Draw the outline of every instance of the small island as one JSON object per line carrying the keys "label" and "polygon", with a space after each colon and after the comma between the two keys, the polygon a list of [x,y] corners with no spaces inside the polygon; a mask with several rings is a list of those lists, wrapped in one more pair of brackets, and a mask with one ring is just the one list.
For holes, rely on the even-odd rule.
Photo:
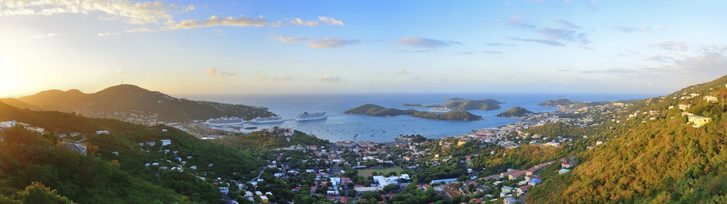
{"label": "small island", "polygon": [[497,116],[500,117],[522,117],[531,114],[533,114],[534,113],[524,108],[518,106],[514,106],[516,107],[513,107],[504,112],[498,114]]}
{"label": "small island", "polygon": [[459,98],[451,98],[446,100],[443,104],[437,104],[427,105],[415,103],[406,103],[402,105],[405,107],[409,107],[432,108],[440,108],[438,107],[448,108],[452,110],[466,111],[469,110],[486,110],[484,111],[499,109],[502,102],[492,99],[473,100],[469,99]]}
{"label": "small island", "polygon": [[541,106],[551,107],[560,106],[566,106],[578,104],[582,104],[582,102],[568,99],[566,98],[561,98],[557,99],[554,99],[546,100],[538,104]]}
{"label": "small island", "polygon": [[437,120],[456,121],[473,121],[482,119],[482,117],[463,110],[458,110],[441,113],[436,113],[423,111],[411,110],[404,110],[392,108],[386,108],[378,105],[372,104],[365,104],[347,111],[344,113],[349,114],[364,115],[382,117],[387,116],[391,116],[408,115],[414,117],[420,118]]}

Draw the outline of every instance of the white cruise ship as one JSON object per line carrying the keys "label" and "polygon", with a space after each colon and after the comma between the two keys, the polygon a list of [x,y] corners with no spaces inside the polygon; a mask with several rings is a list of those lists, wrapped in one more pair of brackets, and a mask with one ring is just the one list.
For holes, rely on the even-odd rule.
{"label": "white cruise ship", "polygon": [[434,107],[430,109],[430,112],[440,113],[444,113],[452,111],[450,108],[444,107]]}
{"label": "white cruise ship", "polygon": [[323,120],[327,118],[326,112],[317,112],[313,113],[303,112],[305,113],[298,114],[296,118],[297,121],[306,121],[319,120]]}
{"label": "white cruise ship", "polygon": [[218,118],[208,119],[205,123],[209,126],[221,127],[232,126],[237,126],[242,127],[243,125],[244,120],[242,118],[236,117],[221,117],[223,118]]}
{"label": "white cruise ship", "polygon": [[284,122],[284,119],[282,117],[278,116],[271,116],[269,117],[261,117],[255,118],[250,121],[250,123],[255,124],[260,124],[275,123],[279,123]]}

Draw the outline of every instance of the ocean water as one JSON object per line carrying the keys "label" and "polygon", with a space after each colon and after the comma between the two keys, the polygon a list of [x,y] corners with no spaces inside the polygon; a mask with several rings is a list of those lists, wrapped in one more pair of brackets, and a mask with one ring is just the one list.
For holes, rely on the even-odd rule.
{"label": "ocean water", "polygon": [[[352,140],[357,141],[389,142],[401,134],[420,134],[429,138],[437,138],[460,135],[481,128],[495,127],[517,122],[518,119],[496,117],[497,114],[514,106],[520,106],[535,112],[555,111],[553,108],[544,107],[537,105],[542,101],[561,97],[588,102],[599,101],[634,99],[639,99],[647,97],[646,95],[610,95],[588,94],[337,94],[333,95],[236,95],[214,96],[187,96],[186,98],[236,104],[242,104],[267,107],[273,112],[288,120],[283,123],[264,125],[246,125],[261,128],[277,126],[293,128],[332,141]],[[409,116],[379,117],[345,114],[346,110],[368,103],[394,108],[428,110],[424,108],[403,107],[403,103],[415,103],[427,105],[434,104],[442,104],[447,98],[457,97],[469,99],[478,99],[491,98],[503,102],[500,109],[488,111],[474,110],[469,112],[482,116],[484,120],[463,122],[457,121],[442,121],[417,118]],[[305,112],[327,112],[328,120],[298,122],[293,120],[297,114]]]}

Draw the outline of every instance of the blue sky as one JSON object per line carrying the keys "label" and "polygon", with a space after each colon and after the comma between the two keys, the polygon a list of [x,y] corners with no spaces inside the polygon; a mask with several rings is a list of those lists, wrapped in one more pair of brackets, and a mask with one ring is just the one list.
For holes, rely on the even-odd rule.
{"label": "blue sky", "polygon": [[727,73],[727,27],[723,26],[727,15],[727,1],[653,1],[565,0],[457,1],[453,2],[433,1],[208,1],[63,1],[28,2],[8,0],[0,3],[0,59],[0,96],[17,96],[48,89],[80,89],[91,93],[122,81],[173,94],[341,93],[511,92],[520,93],[639,93],[664,94],[685,86],[714,79]]}

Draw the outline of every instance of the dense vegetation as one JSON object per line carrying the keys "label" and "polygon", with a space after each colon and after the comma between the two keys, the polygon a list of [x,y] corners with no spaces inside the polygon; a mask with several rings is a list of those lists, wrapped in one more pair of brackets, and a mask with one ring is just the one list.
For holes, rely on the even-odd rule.
{"label": "dense vegetation", "polygon": [[295,131],[289,138],[284,134],[282,129],[276,127],[272,132],[266,131],[259,131],[248,134],[223,138],[216,141],[218,143],[235,148],[244,149],[269,149],[289,147],[295,145],[301,145],[306,146],[310,145],[321,146],[328,146],[330,143],[326,140],[319,139],[314,136],[308,135],[299,131]]}
{"label": "dense vegetation", "polygon": [[455,110],[492,110],[499,109],[502,103],[493,99],[472,100],[468,99],[456,98],[451,98],[446,101],[444,105],[446,107]]}
{"label": "dense vegetation", "polygon": [[459,110],[442,113],[436,113],[423,111],[411,110],[403,110],[392,108],[387,108],[380,106],[372,104],[365,104],[347,111],[344,113],[350,114],[354,114],[374,116],[392,116],[407,115],[420,118],[437,120],[460,121],[465,121],[482,120],[481,116],[476,115],[466,111]]}
{"label": "dense vegetation", "polygon": [[[600,131],[594,136],[610,139],[605,144],[596,147],[589,151],[583,151],[575,155],[584,163],[577,166],[570,174],[553,176],[546,179],[542,186],[534,189],[527,198],[529,202],[544,203],[560,202],[573,203],[589,203],[605,201],[620,202],[681,203],[725,203],[727,190],[725,162],[727,162],[727,155],[724,151],[727,147],[727,107],[724,102],[726,92],[727,76],[715,81],[686,88],[668,96],[640,101],[635,104],[631,111],[644,113],[653,112],[652,116],[635,116],[620,124],[612,123],[604,124],[610,131]],[[678,104],[690,104],[688,111],[711,118],[712,122],[699,128],[692,127],[681,115],[681,111],[675,108]],[[718,96],[721,102],[707,102],[701,96]],[[684,97],[694,95],[699,97]]]}
{"label": "dense vegetation", "polygon": [[546,100],[538,104],[541,106],[546,106],[550,107],[557,106],[565,106],[578,104],[582,104],[582,102],[578,101],[571,100],[566,98],[561,98],[557,99],[552,99]]}
{"label": "dense vegetation", "polygon": [[[164,203],[189,201],[191,202],[214,203],[220,202],[221,195],[210,182],[201,180],[197,176],[241,180],[251,178],[253,174],[262,164],[256,153],[227,147],[198,139],[181,131],[163,126],[148,127],[109,119],[92,119],[61,112],[22,110],[0,103],[0,121],[13,120],[45,128],[46,132],[42,137],[24,131],[12,129],[5,133],[6,146],[0,147],[0,154],[6,157],[0,158],[0,194],[10,195],[34,181],[38,181],[54,189],[58,189],[58,193],[76,202],[87,203],[145,203],[157,201]],[[58,135],[76,133],[84,137],[78,141],[88,147],[88,156],[83,156],[69,151],[56,145],[59,141]],[[155,162],[167,167],[180,165],[173,161],[175,157],[184,158],[187,167],[196,165],[197,169],[183,172],[163,170],[158,167],[148,167],[144,164]],[[163,148],[158,145],[151,147],[141,147],[137,143],[152,142],[159,144],[161,139],[171,139],[172,144]],[[95,135],[96,130],[108,130],[111,135]],[[17,140],[12,138],[36,138],[32,140]]]}
{"label": "dense vegetation", "polygon": [[266,108],[241,105],[236,105],[174,98],[159,92],[154,92],[132,85],[119,85],[110,87],[96,93],[86,94],[76,90],[62,91],[56,90],[44,91],[33,95],[19,98],[15,101],[4,98],[4,101],[12,102],[22,108],[36,108],[42,110],[49,110],[67,112],[74,112],[91,116],[112,117],[116,112],[155,115],[162,121],[175,122],[197,120],[228,116],[235,116],[249,119],[273,115]]}
{"label": "dense vegetation", "polygon": [[498,114],[497,116],[500,117],[520,117],[528,115],[534,113],[522,107],[516,106],[509,109],[508,110]]}

